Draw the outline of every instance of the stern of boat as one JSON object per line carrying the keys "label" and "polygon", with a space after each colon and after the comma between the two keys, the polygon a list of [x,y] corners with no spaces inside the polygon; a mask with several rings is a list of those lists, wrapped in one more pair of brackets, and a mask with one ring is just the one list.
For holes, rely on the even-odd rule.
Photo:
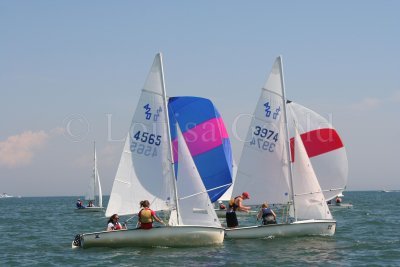
{"label": "stern of boat", "polygon": [[72,242],[72,248],[78,248],[82,246],[82,236],[83,235],[79,234],[78,235],[77,234]]}

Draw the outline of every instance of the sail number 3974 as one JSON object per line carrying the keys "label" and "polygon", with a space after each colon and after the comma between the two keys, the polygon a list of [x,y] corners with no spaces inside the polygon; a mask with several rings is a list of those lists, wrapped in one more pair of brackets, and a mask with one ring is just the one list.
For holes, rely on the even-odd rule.
{"label": "sail number 3974", "polygon": [[276,132],[259,126],[255,126],[255,131],[253,132],[252,139],[249,144],[259,149],[265,150],[270,152],[274,152],[275,146],[277,144],[275,144],[278,140],[279,133]]}
{"label": "sail number 3974", "polygon": [[151,134],[147,132],[137,131],[133,136],[131,141],[130,148],[131,152],[139,154],[146,156],[150,156],[153,157],[157,156],[157,148],[161,143],[161,138],[163,138],[159,135]]}

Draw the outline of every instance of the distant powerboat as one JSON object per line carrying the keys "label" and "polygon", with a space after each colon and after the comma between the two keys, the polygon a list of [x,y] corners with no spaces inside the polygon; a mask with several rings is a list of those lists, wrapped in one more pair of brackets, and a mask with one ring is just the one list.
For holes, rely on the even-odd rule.
{"label": "distant powerboat", "polygon": [[6,193],[2,193],[1,195],[0,193],[0,198],[13,198],[14,196],[9,195]]}

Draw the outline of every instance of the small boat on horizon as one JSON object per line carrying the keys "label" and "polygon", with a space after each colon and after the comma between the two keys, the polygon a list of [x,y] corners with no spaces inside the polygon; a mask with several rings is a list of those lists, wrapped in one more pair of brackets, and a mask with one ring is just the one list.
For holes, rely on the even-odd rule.
{"label": "small boat on horizon", "polygon": [[12,198],[15,196],[9,195],[6,193],[2,193],[1,195],[0,193],[0,198]]}
{"label": "small boat on horizon", "polygon": [[[102,192],[99,174],[97,166],[97,161],[96,150],[95,141],[94,144],[94,160],[93,173],[89,181],[89,184],[87,193],[84,200],[88,200],[89,205],[85,206],[77,207],[74,211],[81,212],[100,212],[104,210],[102,203]],[[80,199],[77,200],[80,201]]]}

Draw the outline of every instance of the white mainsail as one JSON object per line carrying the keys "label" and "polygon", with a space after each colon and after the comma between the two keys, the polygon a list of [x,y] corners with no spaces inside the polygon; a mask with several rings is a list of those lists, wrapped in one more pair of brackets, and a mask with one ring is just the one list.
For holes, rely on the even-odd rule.
{"label": "white mainsail", "polygon": [[103,206],[102,195],[102,191],[100,179],[99,173],[97,167],[97,163],[96,165],[96,170],[97,184],[96,182],[97,186],[98,198],[98,203],[96,203],[97,205],[98,206],[102,208]]}
{"label": "white mainsail", "polygon": [[[179,166],[177,172],[177,191],[179,199],[178,209],[179,211],[181,225],[197,225],[217,227],[221,227],[220,222],[215,212],[206,189],[187,146],[186,142],[183,137],[180,127],[177,124],[178,152],[178,158]],[[170,224],[174,223],[173,218],[170,223]]]}
{"label": "white mainsail", "polygon": [[102,207],[102,192],[99,174],[97,164],[97,162],[96,147],[94,142],[94,160],[93,171],[92,176],[89,182],[87,193],[85,195],[85,200],[92,201],[93,201],[94,206],[101,207]]}
{"label": "white mainsail", "polygon": [[332,219],[332,216],[327,205],[325,198],[309,158],[297,129],[295,129],[294,144],[293,181],[294,195],[296,207],[296,214],[291,216],[301,219]]}
{"label": "white mainsail", "polygon": [[116,212],[120,215],[135,214],[140,210],[140,201],[145,200],[149,200],[153,210],[161,210],[168,209],[168,199],[174,199],[172,196],[171,181],[173,174],[171,165],[172,161],[168,141],[167,112],[165,109],[165,97],[163,87],[163,78],[161,56],[157,55],[154,61],[144,86],[126,139],[121,158],[114,182],[107,209],[106,216],[110,216]]}
{"label": "white mainsail", "polygon": [[251,204],[258,205],[267,200],[271,203],[287,203],[289,200],[289,194],[288,179],[289,175],[288,168],[288,159],[286,145],[285,121],[283,116],[284,102],[282,92],[280,69],[280,60],[277,59],[274,64],[272,70],[259,98],[249,130],[246,139],[238,167],[238,171],[233,190],[233,196],[239,195],[244,191],[250,192],[251,198],[245,202]]}

